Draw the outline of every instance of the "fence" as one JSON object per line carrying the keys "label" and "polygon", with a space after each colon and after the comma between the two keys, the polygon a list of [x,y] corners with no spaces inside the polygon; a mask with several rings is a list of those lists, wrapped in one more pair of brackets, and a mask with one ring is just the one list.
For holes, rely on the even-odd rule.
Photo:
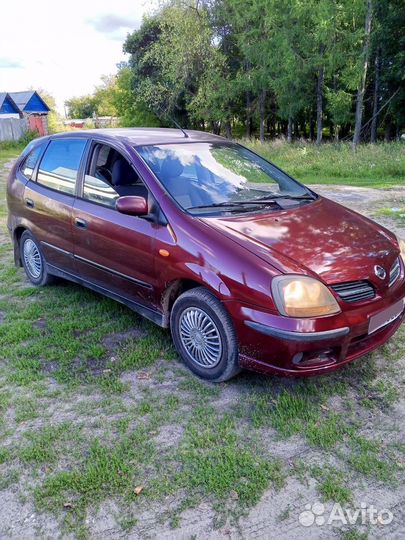
{"label": "fence", "polygon": [[24,117],[23,119],[17,118],[0,118],[0,141],[7,141],[12,140],[16,141],[20,139],[24,134],[27,130],[27,121]]}

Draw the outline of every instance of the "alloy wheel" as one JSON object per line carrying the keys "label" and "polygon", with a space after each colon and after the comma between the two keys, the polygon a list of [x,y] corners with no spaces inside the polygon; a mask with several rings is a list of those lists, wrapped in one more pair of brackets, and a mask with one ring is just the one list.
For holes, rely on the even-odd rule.
{"label": "alloy wheel", "polygon": [[34,279],[38,279],[41,275],[42,271],[42,260],[41,255],[37,246],[35,242],[29,238],[24,242],[23,249],[23,254],[25,265],[27,269],[30,274]]}
{"label": "alloy wheel", "polygon": [[179,322],[179,332],[181,341],[188,355],[194,363],[205,368],[214,368],[220,362],[222,353],[222,343],[220,334],[216,325],[209,315],[201,309],[196,307],[190,307],[182,311]]}

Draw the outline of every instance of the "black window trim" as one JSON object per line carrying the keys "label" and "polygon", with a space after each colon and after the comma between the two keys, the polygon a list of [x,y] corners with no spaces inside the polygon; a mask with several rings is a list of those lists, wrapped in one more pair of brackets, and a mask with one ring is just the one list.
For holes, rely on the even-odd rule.
{"label": "black window trim", "polygon": [[[31,181],[36,182],[38,167],[40,162],[49,143],[49,139],[44,141],[41,141],[33,145],[31,149],[24,155],[19,164],[18,169],[21,174],[27,181]],[[38,147],[43,147],[34,166],[31,178],[28,178],[23,172],[23,167],[30,154]]]}
{"label": "black window trim", "polygon": [[[32,181],[35,181],[36,184],[42,188],[50,191],[56,193],[75,199],[77,196],[77,187],[79,183],[83,168],[83,164],[88,150],[89,143],[89,139],[82,137],[72,137],[52,137],[48,140],[45,148],[37,162],[33,176]],[[73,193],[69,193],[65,191],[55,189],[50,187],[43,184],[38,181],[38,175],[39,167],[48,148],[51,142],[66,141],[73,141],[84,141],[85,144],[77,172],[75,183],[75,189]]]}

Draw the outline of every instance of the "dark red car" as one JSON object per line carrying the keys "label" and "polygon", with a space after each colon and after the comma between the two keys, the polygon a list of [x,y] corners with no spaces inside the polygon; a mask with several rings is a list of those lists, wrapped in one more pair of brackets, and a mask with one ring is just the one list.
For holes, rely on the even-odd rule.
{"label": "dark red car", "polygon": [[10,172],[7,195],[9,211],[8,226],[13,240],[16,264],[23,265],[32,284],[45,285],[54,275],[76,282],[124,303],[161,326],[170,328],[177,351],[193,373],[213,381],[226,381],[243,367],[264,373],[302,376],[328,372],[380,346],[397,330],[404,317],[405,280],[404,275],[405,245],[389,231],[369,220],[313,192],[276,167],[244,147],[208,133],[163,129],[114,129],[61,134],[36,140],[27,147]]}

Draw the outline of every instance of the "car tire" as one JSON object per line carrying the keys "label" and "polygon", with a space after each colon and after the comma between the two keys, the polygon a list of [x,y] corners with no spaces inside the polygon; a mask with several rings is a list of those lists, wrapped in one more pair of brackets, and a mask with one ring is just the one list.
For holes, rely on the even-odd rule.
{"label": "car tire", "polygon": [[19,244],[21,261],[29,281],[36,286],[43,286],[51,283],[55,279],[46,271],[46,262],[42,253],[39,243],[27,229],[21,236]]}
{"label": "car tire", "polygon": [[238,360],[238,343],[234,327],[230,316],[221,302],[209,291],[201,286],[185,292],[177,298],[171,310],[170,323],[173,341],[180,356],[189,369],[198,376],[212,382],[222,382],[230,379],[241,371]]}

